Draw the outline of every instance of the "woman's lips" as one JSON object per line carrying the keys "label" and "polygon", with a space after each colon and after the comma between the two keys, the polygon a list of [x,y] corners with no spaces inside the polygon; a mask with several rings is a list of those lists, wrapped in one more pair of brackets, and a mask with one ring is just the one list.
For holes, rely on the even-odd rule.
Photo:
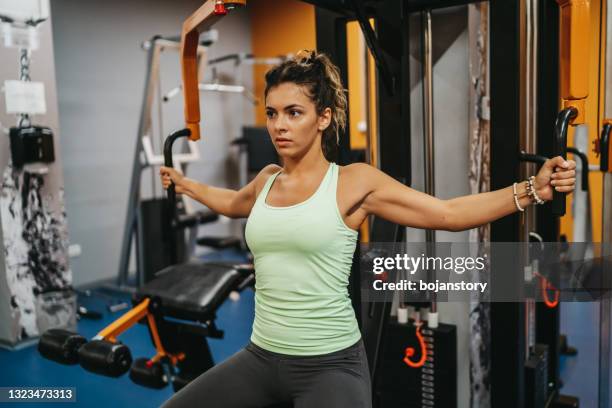
{"label": "woman's lips", "polygon": [[289,146],[292,142],[290,139],[284,138],[276,138],[276,143],[278,147],[285,147]]}

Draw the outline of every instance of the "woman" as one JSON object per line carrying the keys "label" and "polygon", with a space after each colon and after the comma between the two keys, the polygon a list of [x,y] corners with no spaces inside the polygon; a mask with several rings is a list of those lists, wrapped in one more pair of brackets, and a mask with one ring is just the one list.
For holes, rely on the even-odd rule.
{"label": "woman", "polygon": [[402,225],[419,228],[459,231],[485,224],[522,209],[537,200],[551,200],[554,190],[567,193],[574,189],[575,162],[558,157],[548,160],[532,182],[533,188],[526,182],[491,192],[445,200],[440,200],[407,187],[375,168],[363,163],[339,166],[332,162],[330,154],[346,121],[346,98],[338,70],[325,55],[314,52],[301,52],[296,57],[273,68],[266,75],[265,99],[268,131],[284,166],[268,165],[246,186],[238,191],[212,187],[184,177],[171,168],[162,167],[160,172],[164,189],[174,182],[176,191],[199,201],[218,213],[234,218],[247,217],[246,240],[254,256],[256,273],[255,316],[251,341],[247,347],[199,377],[170,399],[163,407],[262,407],[277,403],[292,402],[296,408],[315,408],[371,407],[371,395],[368,365],[358,327],[348,294],[347,285],[359,227],[368,215],[372,214]]}

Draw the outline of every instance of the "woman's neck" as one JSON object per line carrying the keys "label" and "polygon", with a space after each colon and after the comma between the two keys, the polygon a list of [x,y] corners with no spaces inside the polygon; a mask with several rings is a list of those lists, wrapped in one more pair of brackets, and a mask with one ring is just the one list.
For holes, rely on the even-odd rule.
{"label": "woman's neck", "polygon": [[323,154],[319,144],[316,148],[311,149],[304,155],[298,158],[283,158],[283,172],[288,175],[295,175],[299,176],[303,174],[315,172],[318,170],[322,171],[328,168],[329,163]]}

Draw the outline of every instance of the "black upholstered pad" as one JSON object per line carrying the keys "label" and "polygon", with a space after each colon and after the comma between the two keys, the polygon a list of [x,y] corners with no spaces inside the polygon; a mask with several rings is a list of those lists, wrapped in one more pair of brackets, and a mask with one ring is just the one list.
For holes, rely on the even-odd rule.
{"label": "black upholstered pad", "polygon": [[240,238],[232,237],[212,237],[209,236],[205,237],[201,237],[196,240],[197,245],[210,247],[216,249],[236,248],[240,248],[241,242]]}
{"label": "black upholstered pad", "polygon": [[161,302],[162,312],[166,316],[182,319],[204,321],[214,318],[215,311],[227,297],[231,291],[235,289],[243,279],[244,275],[230,265],[192,262],[168,267],[158,273],[156,278],[145,285],[134,295],[137,302],[146,297],[158,298]]}

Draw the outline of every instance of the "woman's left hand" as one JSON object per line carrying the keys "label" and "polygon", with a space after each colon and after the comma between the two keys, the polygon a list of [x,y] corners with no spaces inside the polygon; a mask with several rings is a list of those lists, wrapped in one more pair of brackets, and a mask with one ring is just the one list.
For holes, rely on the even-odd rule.
{"label": "woman's left hand", "polygon": [[560,155],[546,161],[542,166],[535,178],[535,187],[537,195],[543,200],[548,201],[553,200],[553,190],[564,193],[571,193],[575,187],[575,173],[576,163],[572,160],[564,160]]}

